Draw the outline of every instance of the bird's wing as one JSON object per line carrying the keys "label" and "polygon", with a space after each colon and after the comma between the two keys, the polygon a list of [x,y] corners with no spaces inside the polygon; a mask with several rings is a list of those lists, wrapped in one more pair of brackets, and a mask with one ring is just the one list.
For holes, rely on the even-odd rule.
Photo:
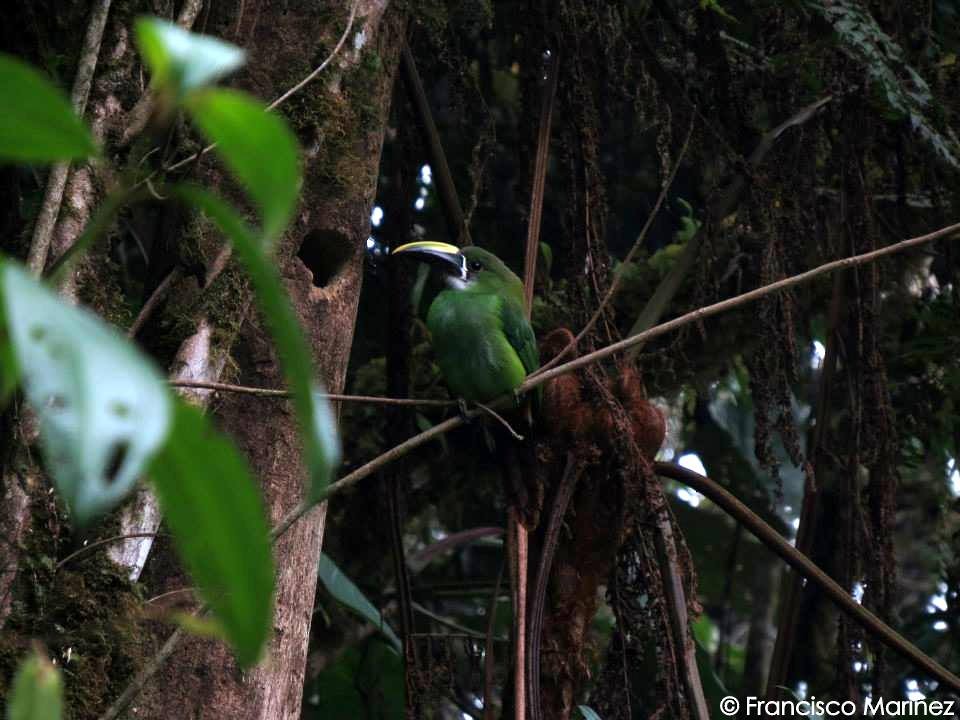
{"label": "bird's wing", "polygon": [[499,313],[504,333],[509,343],[513,347],[521,361],[528,375],[539,367],[539,352],[535,336],[531,326],[519,304],[508,298],[501,301]]}

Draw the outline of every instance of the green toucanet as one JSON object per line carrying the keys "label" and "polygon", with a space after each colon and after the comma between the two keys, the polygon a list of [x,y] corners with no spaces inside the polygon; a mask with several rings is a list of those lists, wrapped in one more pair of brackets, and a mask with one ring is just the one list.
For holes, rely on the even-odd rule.
{"label": "green toucanet", "polygon": [[522,282],[502,261],[490,252],[474,246],[460,248],[446,243],[423,241],[409,243],[396,248],[392,254],[407,254],[440,267],[445,273],[446,288],[435,297],[428,311],[427,323],[438,364],[451,392],[457,397],[472,402],[485,402],[514,391],[539,364],[539,355],[535,336],[524,312]]}

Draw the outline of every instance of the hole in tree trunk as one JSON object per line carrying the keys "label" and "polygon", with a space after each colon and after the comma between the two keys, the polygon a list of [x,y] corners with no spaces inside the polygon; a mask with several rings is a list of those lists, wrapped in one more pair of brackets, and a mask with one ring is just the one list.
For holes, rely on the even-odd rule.
{"label": "hole in tree trunk", "polygon": [[349,239],[342,233],[332,230],[318,230],[310,231],[304,238],[298,251],[297,256],[312,273],[314,286],[322,288],[335,278],[354,252]]}

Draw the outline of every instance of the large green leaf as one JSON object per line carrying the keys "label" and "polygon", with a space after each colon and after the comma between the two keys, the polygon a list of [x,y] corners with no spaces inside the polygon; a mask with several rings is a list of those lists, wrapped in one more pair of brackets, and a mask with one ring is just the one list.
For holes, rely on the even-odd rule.
{"label": "large green leaf", "polygon": [[171,189],[175,195],[206,214],[230,240],[252,279],[260,306],[275,341],[303,434],[306,462],[311,478],[307,497],[314,502],[322,499],[332,472],[340,463],[340,446],[333,414],[327,401],[321,394],[314,380],[314,371],[309,351],[271,255],[265,249],[232,208],[214,194],[196,186],[179,186]]}
{"label": "large green leaf", "polygon": [[6,704],[6,720],[60,720],[63,712],[63,684],[60,672],[52,663],[38,651],[34,652],[22,662],[13,680]]}
{"label": "large green leaf", "polygon": [[43,75],[25,63],[8,55],[0,54],[0,86],[3,90],[3,108],[0,112],[0,160],[19,162],[49,162],[81,159],[96,154],[97,149],[88,130],[73,111],[66,97]]}
{"label": "large green leaf", "polygon": [[241,67],[245,61],[245,54],[243,50],[233,45],[211,37],[191,33],[172,23],[152,17],[144,17],[137,20],[135,32],[140,51],[151,72],[154,84],[162,91],[168,91],[177,97],[188,91],[209,84]]}
{"label": "large green leaf", "polygon": [[170,393],[162,376],[144,356],[126,339],[90,312],[64,304],[53,292],[11,262],[0,263],[0,291],[8,330],[27,399],[39,417],[44,457],[55,484],[80,526],[115,506],[133,486],[152,456],[158,451],[168,434],[171,414]]}
{"label": "large green leaf", "polygon": [[326,554],[321,553],[320,557],[318,577],[327,590],[336,600],[367,620],[381,631],[399,653],[402,646],[400,640],[392,629],[386,622],[379,611]]}
{"label": "large green leaf", "polygon": [[203,597],[213,610],[241,665],[251,665],[259,658],[271,628],[274,580],[269,534],[261,497],[244,460],[230,441],[214,430],[200,411],[182,402],[176,402],[170,440],[154,460],[149,471],[178,552]]}
{"label": "large green leaf", "polygon": [[237,91],[221,89],[209,89],[193,93],[185,103],[194,121],[209,140],[217,144],[217,151],[228,167],[242,183],[260,210],[263,233],[269,241],[276,238],[285,228],[294,209],[300,186],[300,172],[296,140],[284,122],[278,115],[266,112],[261,104]]}

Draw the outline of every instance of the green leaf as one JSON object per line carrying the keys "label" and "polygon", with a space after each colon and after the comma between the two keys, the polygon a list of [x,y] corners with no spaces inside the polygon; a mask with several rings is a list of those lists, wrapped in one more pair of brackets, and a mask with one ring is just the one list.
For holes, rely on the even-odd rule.
{"label": "green leaf", "polygon": [[3,89],[3,110],[0,114],[0,160],[41,163],[82,159],[97,154],[97,148],[88,130],[74,112],[65,96],[41,73],[20,60],[0,53],[0,85]]}
{"label": "green leaf", "polygon": [[584,705],[579,705],[578,708],[580,712],[585,720],[601,720],[599,714],[595,712],[592,708]]}
{"label": "green leaf", "polygon": [[303,435],[305,458],[310,477],[307,499],[314,502],[322,500],[333,470],[339,466],[341,451],[333,413],[314,380],[314,372],[310,353],[284,289],[274,261],[231,207],[218,197],[198,186],[175,186],[172,191],[177,197],[205,213],[231,241],[253,282],[260,306],[276,344]]}
{"label": "green leaf", "polygon": [[[19,370],[11,341],[5,320],[4,314],[0,311],[0,410],[4,409],[13,392],[19,384]],[[0,290],[0,297],[2,297],[2,290]]]}
{"label": "green leaf", "polygon": [[280,116],[266,112],[261,104],[236,90],[211,89],[192,94],[186,101],[186,106],[194,120],[208,140],[217,144],[217,151],[228,167],[242,183],[260,210],[264,237],[271,241],[283,232],[294,210],[300,185],[300,171],[296,140]]}
{"label": "green leaf", "polygon": [[381,631],[397,651],[401,651],[402,645],[399,639],[377,609],[348,577],[344,575],[337,565],[325,554],[321,552],[319,566],[319,579],[328,591],[336,600],[368,621]]}
{"label": "green leaf", "polygon": [[274,577],[268,527],[261,497],[244,460],[230,441],[214,430],[199,410],[179,401],[175,405],[173,427],[169,441],[151,465],[149,472],[178,552],[204,600],[210,605],[241,665],[248,666],[258,661],[272,624]]}
{"label": "green leaf", "polygon": [[152,17],[141,17],[136,24],[135,31],[140,52],[151,72],[155,85],[162,90],[166,90],[178,98],[184,93],[211,83],[241,67],[245,61],[245,53],[242,49],[218,39],[188,32],[175,24]]}
{"label": "green leaf", "polygon": [[160,449],[168,433],[171,418],[170,393],[162,376],[129,341],[90,312],[65,304],[50,290],[13,263],[0,263],[0,288],[7,326],[27,399],[38,415],[46,465],[77,523],[81,526],[116,505],[131,489],[153,455]]}
{"label": "green leaf", "polygon": [[59,720],[63,713],[63,684],[60,672],[40,651],[35,651],[22,662],[13,680],[10,692],[7,699],[6,714],[7,720]]}

